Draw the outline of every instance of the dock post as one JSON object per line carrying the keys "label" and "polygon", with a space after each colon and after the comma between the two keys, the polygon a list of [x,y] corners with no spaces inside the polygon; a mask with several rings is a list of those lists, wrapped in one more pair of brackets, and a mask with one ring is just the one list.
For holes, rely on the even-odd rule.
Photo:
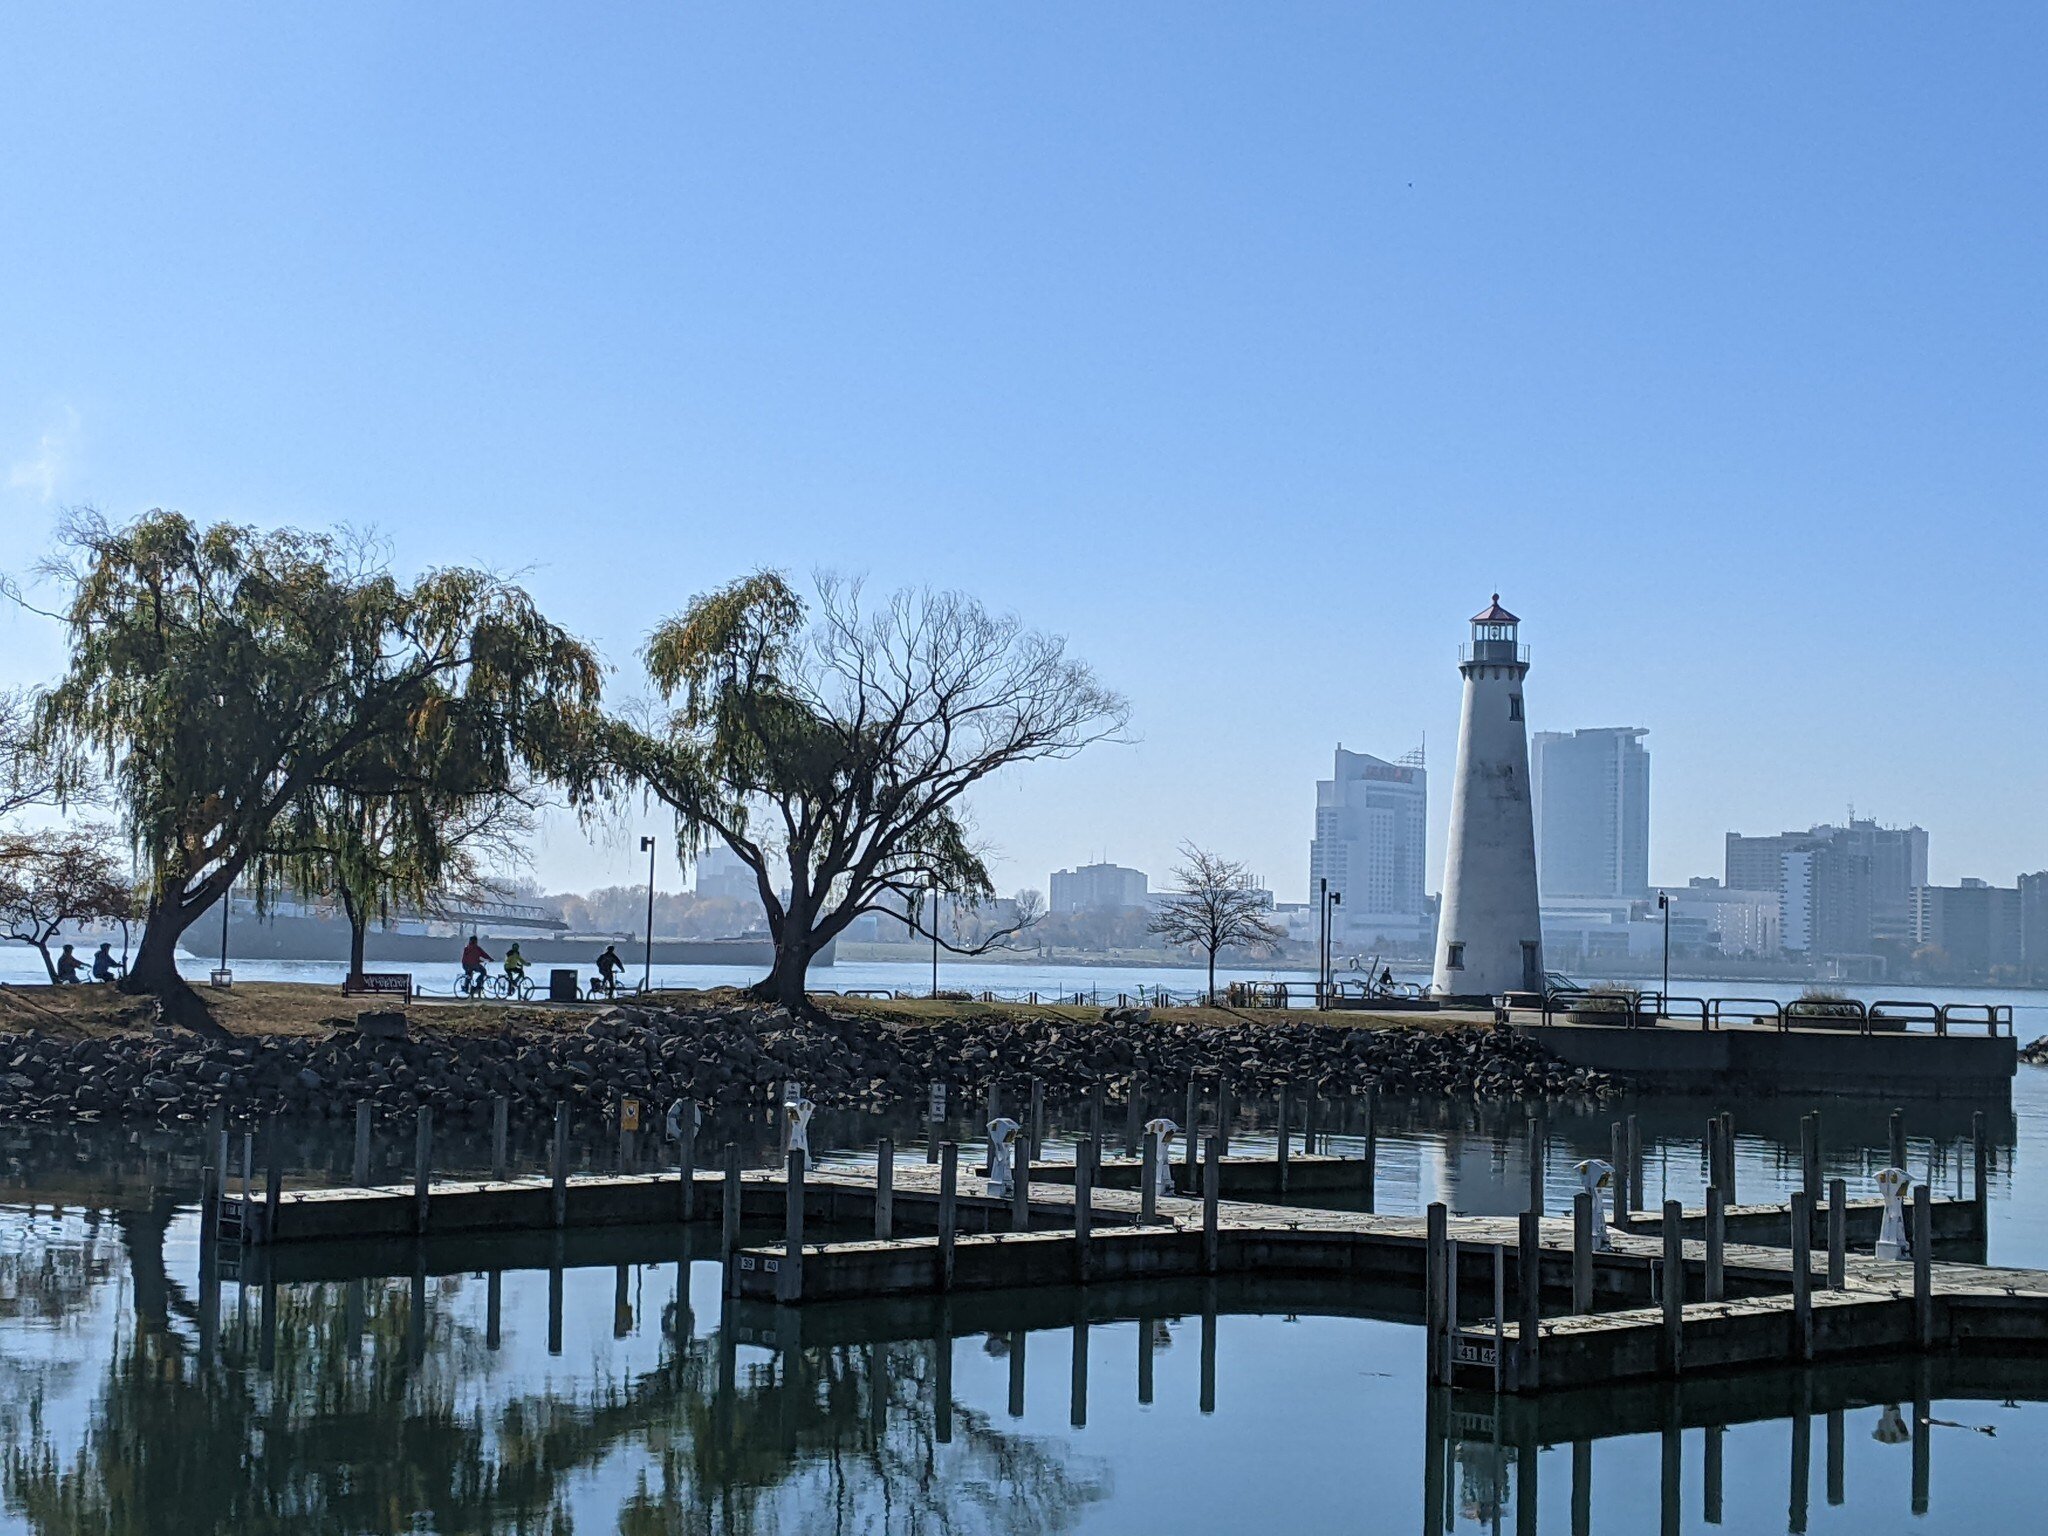
{"label": "dock post", "polygon": [[1972,1111],[1971,1134],[1973,1161],[1972,1196],[1976,1205],[1981,1232],[1988,1233],[1987,1213],[1988,1209],[1988,1143],[1986,1137],[1986,1118],[1983,1110]]}
{"label": "dock post", "polygon": [[492,1177],[495,1182],[505,1182],[509,1175],[509,1099],[503,1095],[492,1095]]}
{"label": "dock post", "polygon": [[926,1118],[927,1122],[924,1149],[924,1162],[928,1165],[935,1165],[938,1161],[938,1140],[943,1124],[946,1093],[944,1085],[938,1081],[929,1086]]}
{"label": "dock post", "polygon": [[1628,1206],[1627,1213],[1631,1226],[1635,1214],[1644,1207],[1644,1172],[1642,1164],[1642,1143],[1638,1117],[1632,1113],[1626,1117]]}
{"label": "dock post", "polygon": [[1028,1232],[1030,1227],[1030,1176],[1032,1148],[1027,1144],[1014,1147],[1013,1154],[1013,1180],[1011,1196],[1011,1227],[1013,1231]]}
{"label": "dock post", "polygon": [[1592,1227],[1594,1194],[1581,1190],[1574,1196],[1573,1207],[1574,1225],[1572,1259],[1572,1307],[1575,1314],[1586,1314],[1592,1312],[1593,1292],[1592,1251]]}
{"label": "dock post", "polygon": [[1159,1139],[1148,1133],[1143,1140],[1140,1173],[1140,1221],[1149,1225],[1157,1220],[1157,1167],[1160,1150]]}
{"label": "dock post", "polygon": [[1830,1290],[1838,1291],[1844,1288],[1846,1276],[1846,1181],[1838,1178],[1828,1182],[1827,1257],[1827,1285]]}
{"label": "dock post", "polygon": [[1720,1119],[1716,1116],[1709,1116],[1704,1141],[1706,1151],[1707,1185],[1725,1188],[1725,1174]]}
{"label": "dock post", "polygon": [[1426,1375],[1431,1386],[1442,1380],[1446,1330],[1447,1206],[1441,1202],[1433,1202],[1427,1207],[1425,1251],[1425,1297]]}
{"label": "dock post", "polygon": [[991,1077],[987,1088],[985,1120],[991,1121],[1001,1116],[1001,1090],[999,1081]]}
{"label": "dock post", "polygon": [[1217,1271],[1220,1246],[1219,1214],[1220,1170],[1223,1140],[1219,1133],[1209,1137],[1206,1144],[1202,1184],[1203,1212],[1203,1273],[1212,1275]]}
{"label": "dock post", "polygon": [[550,1170],[552,1193],[552,1216],[554,1228],[561,1229],[566,1223],[566,1201],[568,1166],[569,1124],[569,1109],[566,1102],[557,1102],[551,1149]]}
{"label": "dock post", "polygon": [[357,1187],[368,1186],[370,1176],[371,1121],[372,1107],[368,1101],[358,1101],[355,1111],[355,1133],[352,1183]]}
{"label": "dock post", "polygon": [[1663,1207],[1662,1229],[1663,1243],[1662,1287],[1663,1333],[1663,1363],[1666,1373],[1673,1376],[1680,1374],[1683,1363],[1683,1312],[1686,1282],[1682,1227],[1682,1205],[1677,1200],[1666,1200]]}
{"label": "dock post", "polygon": [[1726,1168],[1723,1186],[1726,1203],[1730,1206],[1739,1205],[1734,1126],[1731,1112],[1724,1111],[1719,1115]]}
{"label": "dock post", "polygon": [[1232,1088],[1227,1078],[1219,1077],[1216,1134],[1221,1143],[1221,1155],[1229,1156],[1230,1124],[1233,1117],[1234,1109]]}
{"label": "dock post", "polygon": [[958,1191],[958,1143],[949,1140],[942,1144],[940,1150],[940,1174],[938,1204],[938,1289],[942,1292],[950,1291],[954,1281]]}
{"label": "dock post", "polygon": [[1369,1091],[1364,1103],[1362,1191],[1363,1209],[1366,1214],[1374,1214],[1376,1209],[1376,1111],[1374,1099]]}
{"label": "dock post", "polygon": [[738,1245],[742,1212],[741,1200],[740,1155],[737,1144],[728,1142],[724,1149],[722,1187],[722,1206],[721,1256],[727,1267],[730,1278],[732,1257]]}
{"label": "dock post", "polygon": [[802,1148],[790,1148],[786,1158],[786,1196],[784,1253],[777,1273],[776,1296],[778,1302],[791,1303],[801,1300],[805,1214],[806,1158]]}
{"label": "dock post", "polygon": [[255,1157],[253,1131],[245,1129],[242,1135],[242,1173],[241,1184],[240,1241],[246,1244],[253,1229],[255,1200],[254,1183]]}
{"label": "dock post", "polygon": [[1710,1186],[1706,1192],[1704,1284],[1703,1299],[1714,1303],[1724,1299],[1725,1221],[1726,1203],[1720,1187]]}
{"label": "dock post", "polygon": [[1077,1283],[1085,1283],[1089,1276],[1090,1241],[1092,1234],[1092,1207],[1096,1144],[1092,1137],[1083,1140],[1077,1148],[1074,1191],[1075,1274]]}
{"label": "dock post", "polygon": [[1817,1201],[1820,1195],[1819,1156],[1815,1118],[1812,1114],[1801,1115],[1799,1126],[1801,1165],[1801,1187],[1811,1200]]}
{"label": "dock post", "polygon": [[1183,1126],[1185,1137],[1184,1157],[1185,1173],[1183,1185],[1191,1199],[1198,1188],[1199,1135],[1198,1130],[1199,1091],[1196,1079],[1191,1072],[1186,1088]]}
{"label": "dock post", "polygon": [[1891,1113],[1889,1121],[1889,1166],[1906,1169],[1907,1146],[1902,1109],[1895,1109]]}
{"label": "dock post", "polygon": [[1306,1155],[1315,1155],[1320,1146],[1320,1098],[1312,1081],[1304,1097],[1304,1133],[1302,1149]]}
{"label": "dock post", "polygon": [[1033,1078],[1030,1083],[1030,1145],[1034,1153],[1043,1153],[1045,1139],[1045,1089],[1042,1079]]}
{"label": "dock post", "polygon": [[1546,1181],[1547,1129],[1544,1117],[1539,1106],[1528,1118],[1529,1192],[1529,1208],[1540,1216],[1546,1212]]}
{"label": "dock post", "polygon": [[1518,1237],[1518,1291],[1519,1319],[1516,1382],[1523,1391],[1534,1391],[1540,1382],[1539,1367],[1542,1245],[1539,1214],[1532,1210],[1520,1214]]}
{"label": "dock post", "polygon": [[1099,1173],[1100,1150],[1104,1142],[1105,1108],[1106,1089],[1099,1079],[1090,1089],[1087,1129],[1088,1138],[1093,1145],[1093,1155],[1096,1160],[1095,1167]]}
{"label": "dock post", "polygon": [[266,1149],[265,1221],[263,1225],[264,1242],[274,1241],[281,1198],[282,1164],[281,1136],[276,1112],[272,1112],[267,1121],[265,1135]]}
{"label": "dock post", "polygon": [[679,1177],[679,1218],[685,1222],[693,1221],[696,1215],[695,1150],[699,1113],[695,1099],[685,1099],[682,1104],[682,1113],[679,1119],[678,1161]]}
{"label": "dock post", "polygon": [[1143,1053],[1137,1053],[1134,1060],[1125,1106],[1124,1156],[1139,1156],[1142,1135],[1144,1095],[1143,1083],[1147,1073],[1147,1060]]}
{"label": "dock post", "polygon": [[1288,1082],[1283,1079],[1277,1090],[1277,1130],[1276,1153],[1277,1186],[1280,1194],[1285,1195],[1289,1187],[1289,1148],[1291,1139],[1290,1122],[1291,1103]]}
{"label": "dock post", "polygon": [[877,1240],[890,1240],[893,1236],[893,1199],[894,1147],[892,1138],[885,1137],[878,1140],[876,1155],[876,1196],[874,1212],[874,1235]]}
{"label": "dock post", "polygon": [[1911,1240],[1912,1248],[1915,1331],[1917,1346],[1923,1350],[1932,1348],[1934,1339],[1931,1276],[1931,1191],[1924,1181],[1914,1185]]}
{"label": "dock post", "polygon": [[430,1107],[423,1105],[417,1110],[414,1184],[416,1232],[423,1234],[427,1231],[431,1180],[432,1112]]}
{"label": "dock post", "polygon": [[212,1161],[212,1150],[210,1144],[201,1171],[200,1196],[200,1276],[203,1287],[211,1273],[218,1239],[221,1184]]}
{"label": "dock post", "polygon": [[1790,1252],[1793,1310],[1792,1356],[1796,1361],[1810,1361],[1813,1356],[1813,1335],[1810,1270],[1813,1197],[1802,1189],[1792,1195],[1790,1203]]}
{"label": "dock post", "polygon": [[1627,1133],[1622,1121],[1614,1121],[1610,1129],[1610,1160],[1614,1171],[1611,1180],[1611,1222],[1618,1229],[1625,1232],[1630,1228],[1628,1205]]}

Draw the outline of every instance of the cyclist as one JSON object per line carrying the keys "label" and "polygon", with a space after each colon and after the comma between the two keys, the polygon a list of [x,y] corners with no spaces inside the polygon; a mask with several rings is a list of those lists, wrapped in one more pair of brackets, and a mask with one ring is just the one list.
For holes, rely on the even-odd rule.
{"label": "cyclist", "polygon": [[625,963],[617,953],[615,945],[608,945],[596,962],[600,978],[600,984],[608,995],[615,995],[620,975],[623,971]]}
{"label": "cyclist", "polygon": [[112,956],[110,943],[104,941],[96,952],[91,963],[91,973],[95,982],[110,983],[118,980],[121,973],[121,963]]}
{"label": "cyclist", "polygon": [[482,993],[486,980],[485,965],[494,959],[480,945],[477,935],[471,934],[462,952],[463,990],[465,994],[473,997]]}
{"label": "cyclist", "polygon": [[507,952],[502,962],[508,995],[518,996],[525,981],[528,964],[520,951],[519,944],[515,941],[508,945]]}
{"label": "cyclist", "polygon": [[55,967],[57,983],[61,985],[77,985],[81,983],[81,977],[84,970],[84,962],[75,954],[73,945],[66,942],[63,946]]}

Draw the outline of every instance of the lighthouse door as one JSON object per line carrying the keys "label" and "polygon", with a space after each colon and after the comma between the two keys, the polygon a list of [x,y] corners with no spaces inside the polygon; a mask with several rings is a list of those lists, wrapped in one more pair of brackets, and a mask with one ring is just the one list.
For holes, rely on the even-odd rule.
{"label": "lighthouse door", "polygon": [[1523,972],[1522,989],[1526,992],[1541,993],[1543,989],[1543,979],[1540,961],[1540,944],[1534,941],[1522,941]]}

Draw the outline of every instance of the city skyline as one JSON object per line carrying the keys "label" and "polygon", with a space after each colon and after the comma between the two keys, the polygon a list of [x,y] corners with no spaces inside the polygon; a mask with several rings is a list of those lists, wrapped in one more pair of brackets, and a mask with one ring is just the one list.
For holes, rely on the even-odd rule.
{"label": "city skyline", "polygon": [[[1134,743],[992,782],[973,801],[1002,889],[1037,883],[1090,848],[1159,871],[1187,839],[1248,862],[1301,899],[1302,797],[1334,743],[1454,742],[1458,622],[1498,588],[1538,645],[1532,731],[1626,719],[1659,745],[1652,883],[1712,872],[1723,833],[1868,817],[1929,826],[1938,882],[2048,866],[2030,796],[2048,720],[2009,706],[2012,614],[2030,612],[2043,549],[2036,367],[2048,330],[2036,283],[2048,209],[2008,194],[2042,157],[2032,76],[2048,17],[2010,8],[1963,28],[1933,14],[1881,9],[1859,17],[1854,46],[1821,14],[1422,17],[1397,11],[1276,18],[1194,8],[1172,29],[1129,16],[923,11],[914,27],[852,12],[785,18],[621,11],[597,25],[540,10],[485,28],[456,7],[236,17],[16,8],[0,19],[0,192],[37,215],[0,231],[11,300],[0,392],[0,568],[25,575],[66,506],[385,531],[402,570],[481,559],[522,574],[551,615],[597,644],[629,697],[645,632],[690,597],[771,559],[868,573],[875,586],[952,585],[1060,634],[1135,702]],[[534,873],[561,889],[635,878],[639,834],[664,836],[663,883],[680,884],[661,817],[636,818],[599,843],[552,817]],[[46,681],[61,663],[52,626],[0,604],[0,684]],[[1447,798],[1430,810],[1428,882],[1441,882]]]}

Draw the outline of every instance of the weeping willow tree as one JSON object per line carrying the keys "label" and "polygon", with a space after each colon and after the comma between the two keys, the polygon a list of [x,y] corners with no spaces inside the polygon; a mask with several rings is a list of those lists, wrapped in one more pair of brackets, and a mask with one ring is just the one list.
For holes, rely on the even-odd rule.
{"label": "weeping willow tree", "polygon": [[807,967],[818,952],[863,913],[888,911],[943,946],[934,893],[972,904],[994,896],[984,857],[971,838],[964,797],[976,783],[1011,765],[1067,757],[1122,730],[1128,707],[1055,637],[1035,632],[957,592],[903,591],[869,610],[858,586],[820,577],[813,608],[777,573],[761,572],[700,597],[653,632],[643,658],[669,712],[651,730],[618,724],[611,739],[615,767],[674,811],[684,847],[722,842],[753,872],[775,948],[773,968],[753,992],[793,1010],[805,1009]]}
{"label": "weeping willow tree", "polygon": [[177,942],[272,842],[281,817],[351,783],[352,764],[461,762],[470,781],[507,790],[528,779],[563,775],[574,799],[598,717],[599,665],[588,647],[545,618],[521,588],[487,572],[446,568],[402,584],[367,541],[314,532],[220,524],[202,528],[180,514],[155,510],[119,528],[92,512],[73,517],[64,533],[65,555],[46,569],[68,589],[61,613],[71,648],[67,674],[42,701],[42,724],[51,737],[99,755],[147,878],[144,930],[124,987],[162,996],[178,1018],[204,1015],[175,968]]}

